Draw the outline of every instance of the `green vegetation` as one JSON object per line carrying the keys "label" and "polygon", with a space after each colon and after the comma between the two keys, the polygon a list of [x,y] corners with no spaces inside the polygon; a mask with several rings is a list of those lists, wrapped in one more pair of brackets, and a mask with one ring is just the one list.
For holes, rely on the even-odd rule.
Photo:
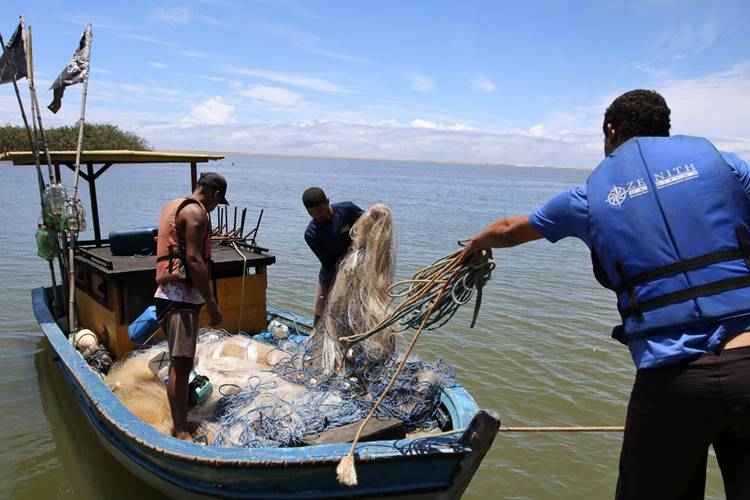
{"label": "green vegetation", "polygon": [[[150,149],[146,140],[131,132],[121,130],[118,126],[110,124],[86,124],[84,128],[84,138],[83,147],[87,150],[111,150],[115,149],[138,150],[146,150]],[[0,153],[8,151],[28,151],[30,147],[26,130],[23,126],[0,126]],[[45,130],[50,150],[76,150],[78,134],[78,125],[47,129]]]}

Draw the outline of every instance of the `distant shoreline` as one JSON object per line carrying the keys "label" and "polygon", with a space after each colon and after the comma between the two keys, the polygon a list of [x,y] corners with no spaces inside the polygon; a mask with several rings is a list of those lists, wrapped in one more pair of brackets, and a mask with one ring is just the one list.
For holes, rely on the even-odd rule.
{"label": "distant shoreline", "polygon": [[330,156],[323,156],[264,153],[256,153],[232,151],[223,151],[197,150],[191,152],[210,154],[220,154],[225,156],[234,155],[276,158],[293,158],[300,159],[333,160],[372,161],[394,163],[408,163],[444,165],[472,166],[483,167],[533,168],[539,168],[563,170],[569,171],[573,170],[590,171],[594,169],[592,168],[551,166],[547,165],[518,165],[501,163],[457,161],[431,160],[393,159],[362,157]]}
{"label": "distant shoreline", "polygon": [[[161,149],[152,149],[151,151],[171,153],[180,153],[213,154],[225,156],[225,162],[228,156],[245,156],[290,159],[335,160],[365,161],[393,163],[429,164],[441,166],[464,166],[514,168],[523,168],[532,169],[539,168],[572,171],[585,171],[590,172],[594,168],[570,167],[565,167],[545,165],[519,165],[500,163],[434,160],[393,159],[361,157],[333,156],[321,156],[247,152],[210,150]],[[8,160],[0,159],[0,164]]]}

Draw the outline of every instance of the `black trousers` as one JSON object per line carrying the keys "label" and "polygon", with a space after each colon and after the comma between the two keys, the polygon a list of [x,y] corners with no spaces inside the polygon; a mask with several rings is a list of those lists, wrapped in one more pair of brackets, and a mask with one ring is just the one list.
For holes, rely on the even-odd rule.
{"label": "black trousers", "polygon": [[660,368],[638,370],[629,403],[616,492],[616,500],[654,499],[665,500],[691,500],[704,498],[708,452],[709,446],[713,445],[721,471],[728,500],[750,499],[750,346],[722,351],[717,354],[705,354],[694,360]]}

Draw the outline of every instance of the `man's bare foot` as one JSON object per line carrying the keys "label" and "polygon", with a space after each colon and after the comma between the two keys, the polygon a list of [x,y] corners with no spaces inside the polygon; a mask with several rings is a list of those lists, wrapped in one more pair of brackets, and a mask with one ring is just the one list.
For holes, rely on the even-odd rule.
{"label": "man's bare foot", "polygon": [[192,442],[192,435],[188,432],[185,431],[175,432],[174,436],[178,439]]}

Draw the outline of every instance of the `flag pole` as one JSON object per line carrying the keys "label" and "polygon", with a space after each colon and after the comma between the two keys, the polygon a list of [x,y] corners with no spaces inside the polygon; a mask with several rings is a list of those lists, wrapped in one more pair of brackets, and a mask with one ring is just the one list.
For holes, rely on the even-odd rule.
{"label": "flag pole", "polygon": [[[47,144],[46,135],[42,126],[41,115],[38,104],[35,86],[33,58],[33,47],[31,33],[31,26],[26,30],[24,17],[20,16],[20,21],[26,49],[27,77],[31,99],[32,128],[34,131],[34,137],[36,148],[35,159],[39,173],[40,179],[42,176],[40,163],[39,144],[38,138],[41,137],[47,159],[48,171],[48,177],[50,184],[55,183],[55,177],[52,171],[49,150]],[[58,308],[64,309],[64,291],[62,298],[57,287],[57,281],[53,262],[48,260],[52,285],[52,310],[56,315]],[[63,260],[58,252],[58,261],[60,269],[61,280],[64,284],[64,271]],[[55,232],[55,244],[59,251],[60,239],[57,232],[58,228],[54,228]],[[44,222],[44,202],[42,197],[42,219]],[[37,134],[37,121],[39,128],[39,137]],[[36,115],[37,120],[33,119]]]}
{"label": "flag pole", "polygon": [[28,26],[27,34],[28,73],[27,78],[29,82],[29,88],[32,100],[32,121],[35,115],[39,131],[46,156],[48,171],[48,176],[51,183],[58,183],[61,181],[55,178],[52,168],[52,164],[47,141],[46,134],[44,129],[36,91],[33,64],[32,26]]}
{"label": "flag pole", "polygon": [[[27,118],[25,110],[16,79],[17,71],[13,58],[6,54],[5,43],[0,33],[0,44],[3,54],[6,58],[11,66],[13,88],[16,96],[21,114],[27,134],[30,146],[35,159],[35,166],[40,196],[40,206],[42,218],[44,220],[44,189],[45,185],[41,169],[37,145],[35,139],[35,134],[33,134]],[[50,269],[53,293],[53,311],[55,308],[57,293],[56,277],[52,261],[48,261]],[[21,16],[20,23],[22,29],[21,33],[22,41],[24,36],[23,19]],[[27,64],[27,80],[28,78],[29,69]],[[28,58],[26,60],[28,64]]]}
{"label": "flag pole", "polygon": [[[85,74],[85,78],[83,82],[80,117],[79,122],[79,131],[76,154],[74,180],[73,206],[77,208],[79,179],[80,175],[80,159],[83,141],[86,105],[91,61],[90,49],[92,41],[89,40],[89,49],[88,70]],[[75,281],[74,260],[76,233],[75,231],[69,231],[69,285],[69,333],[72,333],[76,327],[75,308]],[[86,25],[86,33],[89,33],[91,29],[91,24]]]}

